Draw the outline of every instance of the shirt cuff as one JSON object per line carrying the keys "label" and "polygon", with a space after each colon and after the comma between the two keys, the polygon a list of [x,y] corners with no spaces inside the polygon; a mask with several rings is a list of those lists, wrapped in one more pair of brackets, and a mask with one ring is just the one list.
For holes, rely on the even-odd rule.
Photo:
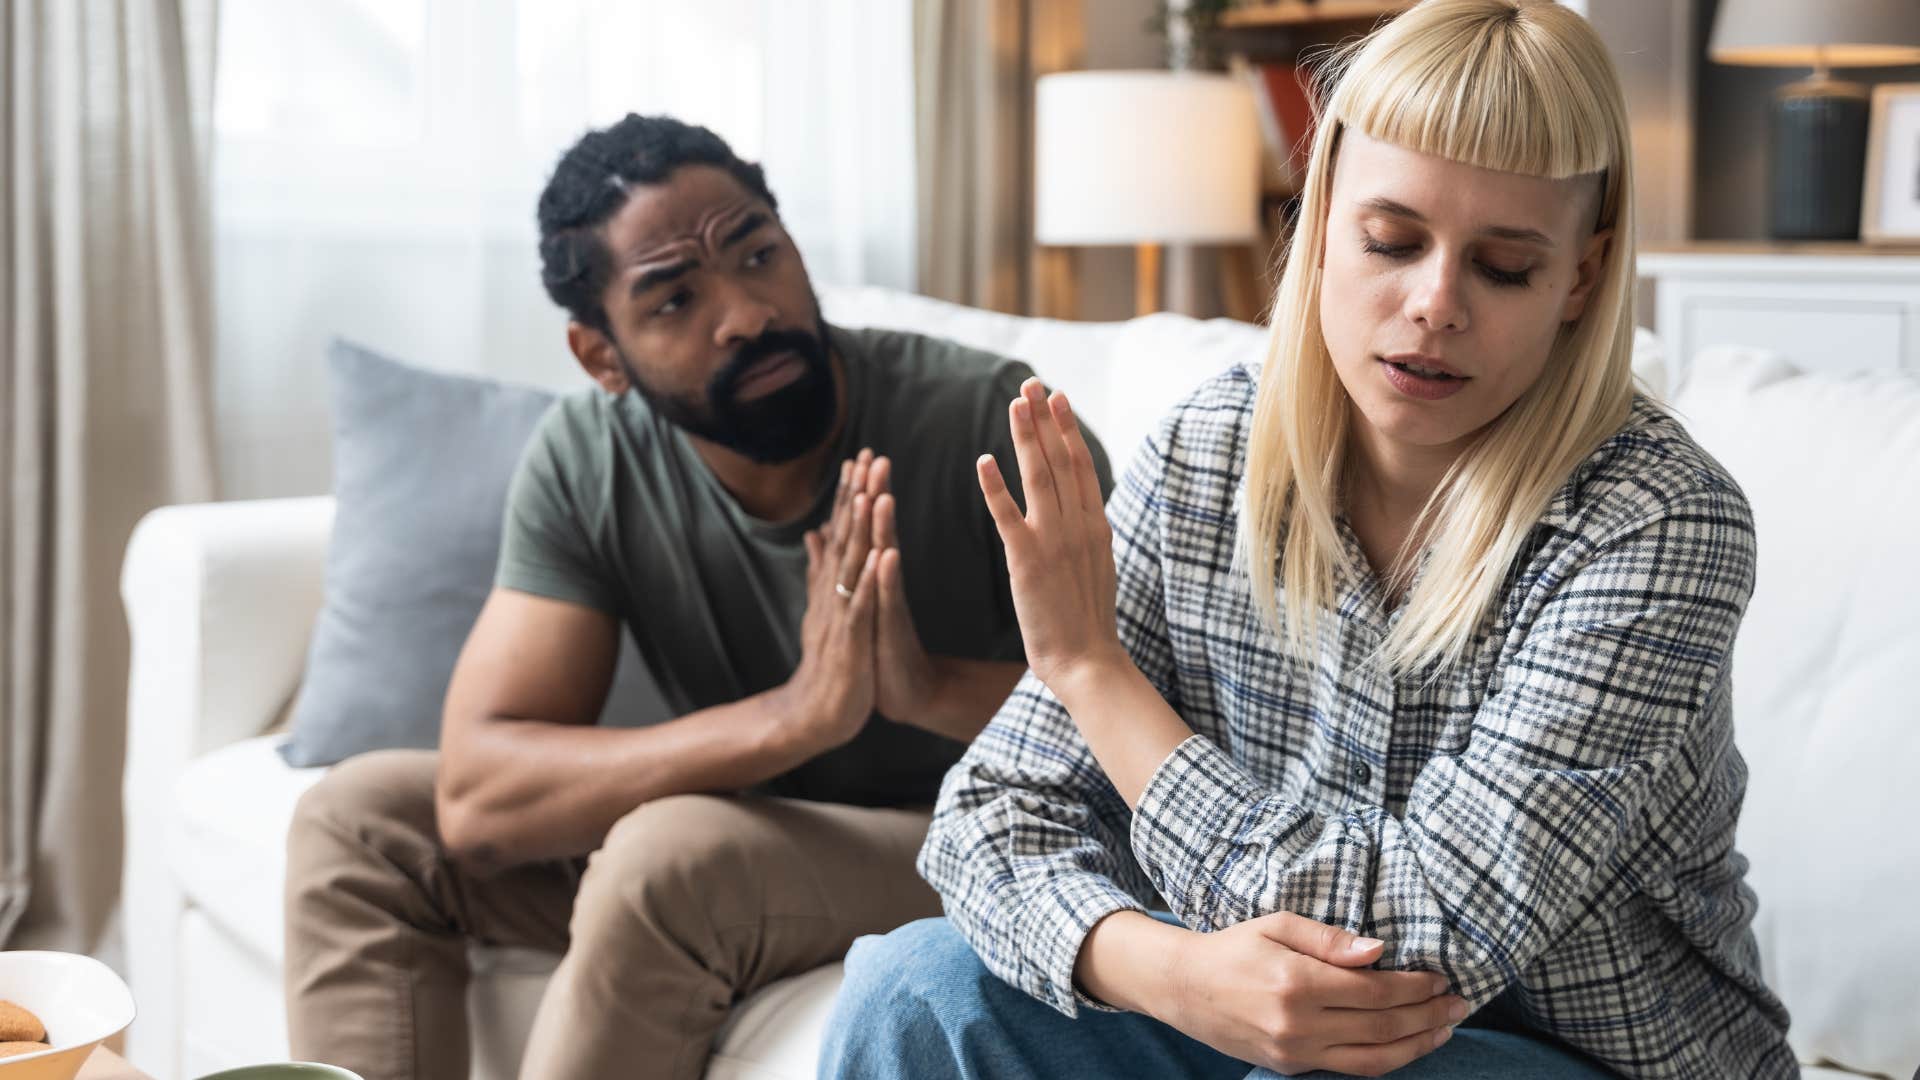
{"label": "shirt cuff", "polygon": [[1022,951],[1042,977],[1046,1003],[1070,1018],[1082,1007],[1102,1012],[1121,1012],[1079,990],[1074,977],[1078,956],[1092,927],[1112,913],[1127,910],[1146,912],[1145,906],[1109,879],[1094,873],[1055,879],[1045,900],[1046,911],[1034,913]]}
{"label": "shirt cuff", "polygon": [[1134,855],[1150,881],[1189,927],[1205,933],[1239,920],[1219,918],[1224,907],[1228,912],[1241,905],[1218,895],[1213,865],[1228,839],[1239,835],[1248,817],[1257,813],[1269,793],[1212,741],[1195,734],[1175,748],[1153,773],[1142,792],[1129,831]]}

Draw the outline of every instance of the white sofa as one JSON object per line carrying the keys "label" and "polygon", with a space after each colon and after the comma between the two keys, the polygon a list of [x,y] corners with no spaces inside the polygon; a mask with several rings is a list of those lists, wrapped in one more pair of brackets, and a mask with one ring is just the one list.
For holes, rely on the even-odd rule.
{"label": "white sofa", "polygon": [[[1740,643],[1737,722],[1754,778],[1740,837],[1763,903],[1757,927],[1771,982],[1795,1012],[1794,1042],[1804,1061],[1830,1060],[1904,1079],[1920,1061],[1920,925],[1912,916],[1920,889],[1920,794],[1899,773],[1920,756],[1920,713],[1891,681],[1920,666],[1920,567],[1892,551],[1920,533],[1920,484],[1892,494],[1849,470],[1904,437],[1909,462],[1920,456],[1920,379],[1868,396],[1907,404],[1862,417],[1830,380],[1785,379],[1759,357],[1702,357],[1682,405],[1698,415],[1701,436],[1747,486],[1761,526],[1761,584]],[[286,1056],[280,980],[283,836],[295,800],[321,771],[289,769],[274,752],[276,724],[299,681],[311,624],[319,604],[333,502],[314,498],[162,508],[142,523],[128,548],[122,587],[134,641],[128,736],[125,906],[129,972],[140,1011],[128,1047],[135,1063],[165,1080]],[[1162,315],[1116,324],[1076,324],[1000,316],[873,288],[824,292],[828,318],[844,324],[913,327],[1026,358],[1052,383],[1070,389],[1121,467],[1154,420],[1188,387],[1235,360],[1263,356],[1264,333],[1244,324]],[[808,1080],[839,972],[836,964],[765,989],[735,1010],[708,1077]],[[471,1000],[477,1077],[511,1078],[554,956],[478,948]],[[1773,423],[1801,412],[1800,383],[1831,398],[1818,423],[1790,433],[1821,455],[1782,453],[1781,434],[1742,419],[1765,404]],[[1643,376],[1662,378],[1645,338]],[[1802,500],[1831,524],[1810,530]]]}

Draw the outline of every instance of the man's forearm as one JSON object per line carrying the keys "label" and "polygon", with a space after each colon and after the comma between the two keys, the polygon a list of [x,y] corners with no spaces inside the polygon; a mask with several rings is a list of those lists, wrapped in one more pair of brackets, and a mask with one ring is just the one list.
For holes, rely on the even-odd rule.
{"label": "man's forearm", "polygon": [[438,794],[441,836],[455,856],[484,869],[583,854],[598,847],[613,824],[642,803],[674,794],[737,791],[786,772],[822,751],[793,733],[804,728],[782,715],[787,700],[776,690],[644,728],[624,729],[495,717],[468,726],[455,747],[443,746]]}
{"label": "man's forearm", "polygon": [[1026,670],[1025,663],[933,656],[930,660],[935,673],[934,687],[926,707],[907,721],[916,726],[968,744],[998,711]]}

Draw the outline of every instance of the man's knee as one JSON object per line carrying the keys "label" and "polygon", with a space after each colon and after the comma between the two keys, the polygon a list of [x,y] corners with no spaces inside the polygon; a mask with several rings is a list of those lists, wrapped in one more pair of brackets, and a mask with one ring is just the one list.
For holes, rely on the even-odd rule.
{"label": "man's knee", "polygon": [[434,775],[438,756],[429,751],[391,750],[359,755],[333,767],[298,800],[289,826],[288,845],[291,869],[344,847],[376,849],[398,846],[431,848],[439,843],[434,818]]}
{"label": "man's knee", "polygon": [[610,829],[600,849],[593,853],[575,902],[573,935],[578,940],[589,940],[607,934],[623,934],[638,926],[678,932],[686,922],[710,924],[717,905],[723,908],[741,896],[757,896],[755,863],[767,853],[755,851],[751,816],[738,799],[724,796],[689,794],[655,799],[626,814]]}

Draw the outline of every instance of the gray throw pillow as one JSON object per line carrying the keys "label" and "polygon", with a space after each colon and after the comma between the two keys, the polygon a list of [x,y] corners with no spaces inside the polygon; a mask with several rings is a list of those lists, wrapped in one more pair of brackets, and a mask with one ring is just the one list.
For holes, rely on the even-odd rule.
{"label": "gray throw pillow", "polygon": [[[459,652],[493,584],[508,485],[525,444],[554,397],[546,391],[411,367],[342,341],[334,341],[328,355],[332,392],[335,514],[325,575],[325,598],[310,645],[306,672],[282,755],[294,767],[328,765],[372,749],[437,747],[442,703]],[[661,719],[666,712],[627,635],[623,632],[621,664],[602,722],[632,726]]]}

